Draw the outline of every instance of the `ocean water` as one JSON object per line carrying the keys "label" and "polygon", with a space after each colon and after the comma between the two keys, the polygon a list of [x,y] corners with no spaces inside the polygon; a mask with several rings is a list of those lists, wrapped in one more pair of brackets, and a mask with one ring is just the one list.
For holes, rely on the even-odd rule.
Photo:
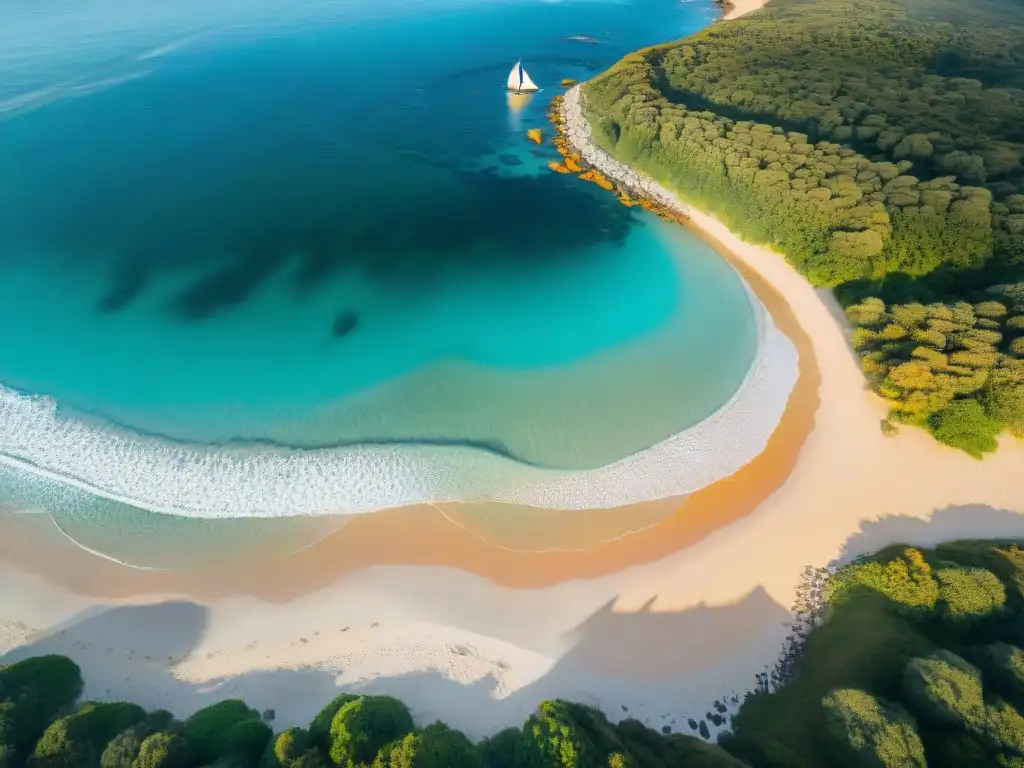
{"label": "ocean water", "polygon": [[[715,18],[711,2],[668,0],[373,0],[254,0],[208,4],[100,0],[77,8],[58,3],[0,9],[0,323],[7,331],[0,342],[0,458],[6,461],[4,497],[101,530],[136,509],[211,518],[361,511],[426,498],[481,497],[569,472],[595,470],[630,457],[711,416],[737,394],[758,354],[758,311],[737,275],[701,241],[642,212],[626,209],[596,187],[548,171],[554,147],[527,142],[526,128],[546,127],[545,110],[563,78],[587,78],[634,48],[691,33]],[[349,455],[378,460],[344,492],[318,499],[309,477],[326,478]],[[504,78],[519,57],[543,91],[524,98],[505,93]],[[276,482],[273,467],[297,461],[314,468]]]}

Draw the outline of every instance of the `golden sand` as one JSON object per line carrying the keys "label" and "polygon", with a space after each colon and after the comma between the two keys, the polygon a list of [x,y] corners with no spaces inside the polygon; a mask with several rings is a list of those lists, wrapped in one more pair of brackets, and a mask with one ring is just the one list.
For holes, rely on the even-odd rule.
{"label": "golden sand", "polygon": [[800,375],[783,416],[762,454],[731,476],[684,498],[646,502],[609,510],[577,512],[515,508],[499,504],[418,505],[351,517],[341,530],[295,555],[276,555],[266,550],[246,559],[183,571],[140,571],[97,558],[50,532],[36,520],[0,518],[0,559],[73,593],[109,598],[176,593],[207,601],[231,595],[248,595],[283,602],[327,586],[353,571],[379,565],[433,565],[460,569],[509,587],[542,587],[573,579],[593,578],[654,561],[699,542],[716,530],[748,515],[787,478],[813,425],[818,403],[819,373],[809,340],[782,297],[754,271],[722,252],[752,287],[779,327],[798,349]]}

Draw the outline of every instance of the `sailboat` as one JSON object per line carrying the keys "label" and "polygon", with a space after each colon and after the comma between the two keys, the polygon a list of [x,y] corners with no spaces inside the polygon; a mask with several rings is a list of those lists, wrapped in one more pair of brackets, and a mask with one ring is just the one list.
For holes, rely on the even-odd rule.
{"label": "sailboat", "polygon": [[523,66],[521,61],[517,61],[513,67],[508,77],[507,84],[507,90],[519,93],[540,91],[539,87],[532,81]]}

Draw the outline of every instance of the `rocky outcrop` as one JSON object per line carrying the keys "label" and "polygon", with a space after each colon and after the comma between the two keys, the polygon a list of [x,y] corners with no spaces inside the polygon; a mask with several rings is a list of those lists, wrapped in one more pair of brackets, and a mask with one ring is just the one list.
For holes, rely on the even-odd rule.
{"label": "rocky outcrop", "polygon": [[662,186],[616,160],[593,142],[589,125],[583,113],[583,95],[580,84],[568,89],[557,104],[558,113],[556,123],[574,152],[606,178],[617,183],[633,196],[641,197],[654,205],[645,206],[665,217],[676,220],[688,217],[688,209],[672,193]]}

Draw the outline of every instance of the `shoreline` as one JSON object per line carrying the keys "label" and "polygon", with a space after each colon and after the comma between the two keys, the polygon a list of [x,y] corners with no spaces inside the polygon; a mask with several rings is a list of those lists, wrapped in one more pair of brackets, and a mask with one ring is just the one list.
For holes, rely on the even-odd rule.
{"label": "shoreline", "polygon": [[690,225],[740,271],[797,349],[801,376],[765,452],[733,475],[680,501],[671,517],[647,529],[577,552],[527,553],[482,542],[467,511],[468,529],[448,521],[461,511],[414,507],[355,517],[337,533],[291,557],[259,558],[181,573],[133,571],[89,556],[46,530],[42,516],[0,517],[0,589],[6,598],[0,620],[0,663],[39,653],[66,653],[84,666],[87,697],[166,707],[180,717],[221,698],[240,697],[258,709],[276,709],[275,729],[302,724],[340,690],[395,694],[409,704],[418,725],[439,718],[477,738],[523,721],[541,699],[559,696],[597,706],[615,720],[631,715],[652,726],[690,733],[685,718],[703,719],[713,700],[751,689],[755,674],[774,662],[787,632],[795,586],[804,567],[847,560],[896,542],[925,546],[952,539],[1024,537],[1024,445],[1003,434],[998,452],[981,462],[941,445],[916,429],[886,438],[877,426],[887,407],[866,388],[831,293],[814,289],[777,253],[742,241],[712,216],[690,207]]}
{"label": "shoreline", "polygon": [[724,13],[721,20],[726,21],[734,20],[759,9],[769,2],[769,0],[726,0],[723,6]]}
{"label": "shoreline", "polygon": [[[0,464],[113,501],[156,513],[193,518],[265,518],[325,514],[370,514],[401,506],[486,501],[545,508],[584,510],[614,507],[690,494],[729,476],[762,452],[783,413],[798,374],[794,349],[744,283],[758,327],[757,347],[751,365],[735,393],[709,416],[647,448],[595,469],[565,471],[531,466],[470,447],[404,444],[311,450],[268,450],[257,445],[245,449],[193,445],[77,419],[63,419],[53,399],[23,395],[0,387],[0,418],[4,444]],[[384,503],[366,495],[370,478],[384,478],[390,498]],[[707,445],[723,445],[710,461]],[[629,482],[642,475],[642,486]]]}

